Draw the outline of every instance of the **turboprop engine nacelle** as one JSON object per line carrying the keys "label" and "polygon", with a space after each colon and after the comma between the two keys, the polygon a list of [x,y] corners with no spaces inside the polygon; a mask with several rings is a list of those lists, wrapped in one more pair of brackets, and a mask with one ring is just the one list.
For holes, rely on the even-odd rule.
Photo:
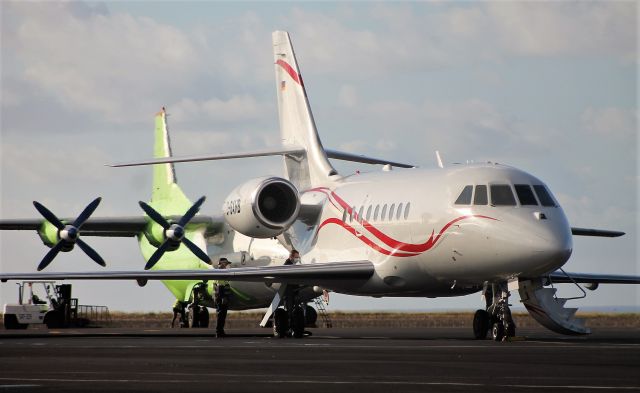
{"label": "turboprop engine nacelle", "polygon": [[247,236],[257,238],[268,238],[277,236],[290,227],[298,216],[300,208],[299,193],[295,186],[287,180],[279,177],[263,177],[250,180],[234,189],[225,200],[222,208],[226,222],[235,230]]}

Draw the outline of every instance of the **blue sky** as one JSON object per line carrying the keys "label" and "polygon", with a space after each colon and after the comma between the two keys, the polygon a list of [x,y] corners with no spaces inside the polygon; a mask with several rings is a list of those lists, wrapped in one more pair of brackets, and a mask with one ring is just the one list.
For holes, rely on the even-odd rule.
{"label": "blue sky", "polygon": [[[271,49],[271,30],[289,30],[324,145],[330,147],[433,167],[437,148],[447,163],[491,160],[519,167],[546,181],[561,203],[573,225],[624,230],[628,235],[619,239],[575,239],[573,257],[565,267],[571,271],[638,274],[638,206],[637,2],[588,2],[280,3],[165,2],[49,3],[2,2],[2,64],[0,210],[2,218],[35,217],[31,201],[39,200],[61,215],[75,215],[96,195],[105,197],[96,215],[140,215],[137,201],[149,199],[150,175],[148,168],[108,169],[102,164],[151,156],[153,115],[164,104],[168,109],[175,154],[180,156],[278,145],[278,124]],[[208,196],[204,211],[215,215],[228,191],[247,178],[282,172],[277,157],[251,160],[179,165],[176,174],[189,197]],[[169,293],[157,282],[141,290],[133,283],[77,283],[75,292],[83,301],[128,310],[165,310],[172,304]],[[0,238],[0,267],[3,272],[33,270],[46,250],[34,233],[1,233]],[[481,303],[478,295],[455,299],[378,299],[337,297],[331,307],[363,309],[478,308]],[[133,239],[89,239],[90,243],[107,259],[112,269],[142,268],[143,262]],[[640,306],[640,290],[616,286],[599,289],[577,305],[604,306]],[[60,256],[50,270],[95,269],[79,251]],[[336,164],[343,171],[379,170],[378,167]],[[15,299],[14,287],[1,286],[2,303]]]}

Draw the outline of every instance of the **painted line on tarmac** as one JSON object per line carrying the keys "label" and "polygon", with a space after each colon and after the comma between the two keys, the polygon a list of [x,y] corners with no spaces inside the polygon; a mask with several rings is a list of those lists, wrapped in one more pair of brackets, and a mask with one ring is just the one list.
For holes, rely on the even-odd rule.
{"label": "painted line on tarmac", "polygon": [[[111,345],[97,346],[93,345],[81,346],[75,346],[63,345],[67,349],[168,349],[172,350],[187,349],[208,349],[213,348],[236,349],[245,349],[266,348],[287,350],[285,349],[297,350],[303,347],[310,348],[316,347],[326,349],[356,349],[401,350],[421,350],[444,349],[473,349],[486,350],[487,348],[514,349],[518,350],[529,349],[554,349],[558,346],[543,346],[527,347],[508,345],[510,344],[490,346],[456,345],[409,346],[387,346],[365,345],[342,345],[320,344],[306,344],[264,345],[259,346],[253,345],[217,345],[212,343],[208,345],[163,345],[159,346],[137,345]],[[568,346],[567,349],[618,349],[637,350],[637,345],[633,344],[622,344],[618,345],[578,345]]]}
{"label": "painted line on tarmac", "polygon": [[[334,381],[311,379],[291,379],[275,380],[269,379],[273,383],[281,383],[294,384],[309,383],[331,385],[395,385],[418,386],[458,386],[462,387],[469,386],[501,388],[571,389],[590,390],[640,390],[640,386],[613,386],[591,385],[575,385],[507,384],[493,384],[470,382],[435,382],[411,381]],[[184,381],[170,380],[152,380],[131,378],[121,379],[95,378],[90,379],[64,378],[0,378],[0,380],[9,381],[15,380],[25,382],[106,382],[129,383],[181,383]],[[261,375],[226,373],[146,373],[148,375],[222,377],[243,378],[236,381],[226,379],[226,383],[261,383],[261,381],[251,381],[246,378],[253,378],[272,377],[272,375]],[[0,387],[37,387],[42,385],[28,384],[18,385],[0,385]],[[107,372],[62,372],[70,374],[103,374]],[[208,379],[199,381],[205,383]],[[191,382],[199,382],[192,379]]]}
{"label": "painted line on tarmac", "polygon": [[[383,381],[331,381],[312,379],[290,380],[270,380],[271,383],[294,384],[309,384],[340,385],[392,385],[415,386],[453,386],[468,387],[473,386],[477,387],[498,388],[525,388],[548,389],[569,389],[592,390],[640,390],[640,386],[614,386],[568,385],[541,385],[519,384],[495,384],[455,382]],[[0,380],[9,381],[16,380],[33,382],[96,383],[166,383],[181,384],[185,381],[171,380],[123,379],[79,379],[75,378],[71,379],[63,378],[4,378],[0,377]],[[235,383],[246,384],[252,381],[243,380],[233,381],[227,380],[226,383]],[[1,386],[13,387],[17,386],[26,387],[34,387],[40,385],[32,385],[22,384],[20,385],[0,385]],[[192,381],[190,382],[207,382],[208,380]],[[263,383],[260,381],[255,381],[252,383]]]}
{"label": "painted line on tarmac", "polygon": [[297,384],[301,383],[326,384],[346,384],[401,385],[434,386],[472,386],[494,388],[496,387],[501,388],[505,387],[510,388],[563,389],[598,390],[640,390],[640,386],[600,386],[578,385],[536,385],[502,384],[469,383],[459,382],[422,382],[400,381],[333,381],[311,380],[272,380],[273,383],[282,383]]}

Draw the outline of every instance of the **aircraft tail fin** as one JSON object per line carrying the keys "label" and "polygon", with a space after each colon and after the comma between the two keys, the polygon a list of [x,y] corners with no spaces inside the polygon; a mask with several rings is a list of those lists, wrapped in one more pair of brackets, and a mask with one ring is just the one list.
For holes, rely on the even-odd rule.
{"label": "aircraft tail fin", "polygon": [[[191,203],[177,184],[174,165],[173,163],[165,163],[153,165],[153,183],[151,203],[161,209],[162,213],[168,215],[184,213],[184,209],[189,207]],[[159,158],[172,157],[171,147],[165,108],[161,108],[163,109],[155,115],[154,150],[154,157]],[[176,206],[176,211],[170,211],[172,206]]]}
{"label": "aircraft tail fin", "polygon": [[284,155],[285,166],[289,180],[301,189],[308,188],[329,182],[331,176],[338,174],[331,165],[319,137],[311,110],[303,81],[288,32],[282,31],[276,31],[272,33],[279,116],[282,142],[285,147],[292,146],[300,146],[306,150],[306,154],[301,156]]}

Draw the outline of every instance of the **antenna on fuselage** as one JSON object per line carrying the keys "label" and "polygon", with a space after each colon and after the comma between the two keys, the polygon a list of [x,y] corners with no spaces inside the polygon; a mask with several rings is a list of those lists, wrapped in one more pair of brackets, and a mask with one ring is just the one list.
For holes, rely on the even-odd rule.
{"label": "antenna on fuselage", "polygon": [[436,154],[437,162],[439,168],[444,168],[444,167],[440,154],[438,150],[436,150]]}

